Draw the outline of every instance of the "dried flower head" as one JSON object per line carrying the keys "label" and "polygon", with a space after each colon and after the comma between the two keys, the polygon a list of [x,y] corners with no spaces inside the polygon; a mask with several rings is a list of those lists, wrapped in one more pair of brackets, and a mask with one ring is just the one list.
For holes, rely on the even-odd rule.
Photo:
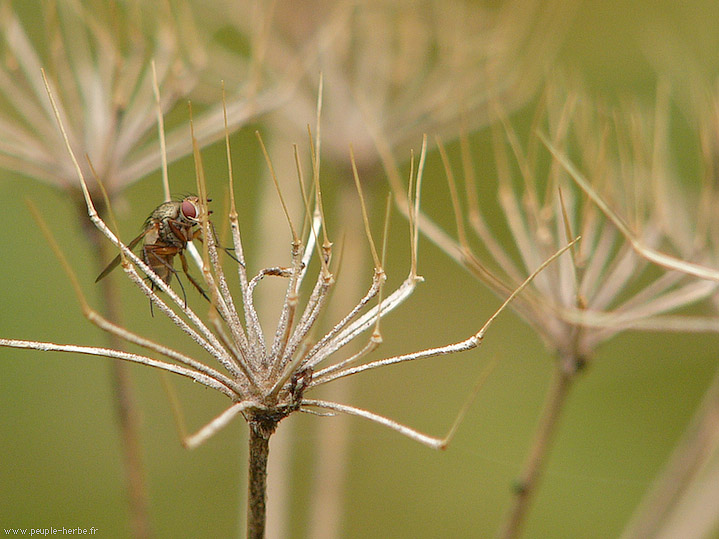
{"label": "dried flower head", "polygon": [[[7,339],[0,339],[0,346],[70,352],[114,358],[142,364],[187,377],[228,397],[231,406],[184,442],[187,447],[196,447],[238,415],[243,415],[250,425],[250,464],[248,530],[249,536],[258,537],[263,534],[265,517],[264,496],[269,437],[283,418],[296,411],[324,414],[346,413],[377,422],[430,447],[443,449],[456,428],[456,422],[446,438],[432,437],[369,411],[343,404],[308,398],[308,394],[317,387],[335,380],[387,365],[469,350],[480,344],[489,325],[514,297],[543,269],[569,247],[563,248],[543,262],[507,299],[477,333],[460,342],[378,360],[366,361],[366,356],[380,344],[379,321],[406,300],[421,280],[416,271],[418,233],[414,218],[410,220],[412,259],[408,276],[395,291],[385,296],[383,289],[385,277],[379,252],[372,242],[363,202],[361,206],[375,265],[370,287],[357,304],[325,334],[319,338],[312,333],[327,303],[335,277],[330,269],[332,249],[324,224],[316,154],[312,152],[314,201],[314,210],[305,234],[298,234],[288,217],[292,236],[290,265],[265,268],[251,279],[247,273],[234,196],[230,197],[229,220],[237,263],[241,302],[234,300],[224,273],[212,224],[208,219],[207,198],[198,145],[194,142],[197,167],[199,215],[203,241],[203,254],[198,261],[211,303],[209,320],[205,321],[144,262],[122,243],[98,214],[81,169],[72,151],[69,139],[65,137],[92,222],[121,252],[122,268],[131,281],[187,336],[204,349],[212,361],[199,360],[114,324],[89,307],[68,264],[62,261],[73,281],[86,316],[99,327],[164,359],[108,348]],[[272,341],[268,339],[259,323],[253,297],[255,289],[262,280],[272,276],[287,279],[286,293]],[[319,259],[319,269],[310,290],[305,292],[303,286],[315,253]],[[342,358],[346,345],[368,333],[372,333],[360,351]],[[414,216],[419,206],[419,190],[424,158],[423,151],[414,188],[411,180],[409,192],[414,194]],[[301,167],[297,156],[298,173],[302,186]],[[230,193],[232,189],[232,169],[230,164]]]}
{"label": "dried flower head", "polygon": [[[717,109],[716,91],[706,91],[706,87],[696,84],[699,77],[693,79],[693,96],[683,109],[690,112],[689,119],[702,160],[700,187],[697,193],[680,178],[673,165],[674,159],[669,134],[670,121],[669,104],[672,96],[666,83],[659,86],[656,109],[649,115],[634,111],[636,126],[654,124],[651,166],[645,168],[645,175],[638,175],[636,180],[652,186],[651,203],[656,211],[651,223],[644,222],[641,215],[628,217],[602,194],[563,153],[549,145],[557,160],[588,197],[615,227],[638,256],[676,276],[685,275],[689,283],[694,282],[695,288],[708,290],[713,313],[703,316],[664,316],[642,321],[642,325],[667,330],[719,332],[719,318],[715,315],[719,301],[715,291],[719,285],[719,227],[716,209],[717,199]],[[719,428],[717,411],[719,407],[719,377],[716,372],[694,416],[661,473],[655,479],[623,532],[622,537],[665,536],[669,537],[708,536],[716,527],[719,511],[712,501],[719,476],[719,469],[716,465],[719,448]],[[660,230],[663,240],[659,246],[647,242],[641,232],[648,226]],[[611,317],[591,322],[608,322]]]}
{"label": "dried flower head", "polygon": [[[405,158],[410,148],[425,132],[440,133],[445,137],[457,137],[462,115],[475,125],[486,123],[488,103],[500,99],[510,110],[520,105],[534,93],[544,70],[555,54],[572,11],[566,4],[537,2],[509,3],[491,7],[460,1],[343,1],[330,4],[307,0],[273,5],[272,36],[265,41],[262,62],[268,72],[298,71],[301,78],[291,103],[279,110],[278,123],[284,132],[290,127],[301,134],[305,127],[303,119],[313,112],[320,73],[326,84],[323,109],[323,142],[327,157],[345,164],[348,145],[353,144],[359,169],[377,168],[377,144],[384,145],[394,158]],[[246,33],[253,20],[250,8],[239,9],[234,1],[227,18],[239,32]]]}
{"label": "dried flower head", "polygon": [[[69,164],[44,87],[40,69],[44,66],[71,143],[78,153],[89,157],[97,174],[111,195],[159,168],[162,154],[172,161],[192,152],[186,123],[167,130],[167,146],[163,154],[156,141],[157,106],[165,112],[185,102],[201,80],[200,76],[206,67],[206,50],[210,39],[188,14],[185,0],[149,5],[133,0],[109,3],[95,2],[90,4],[72,0],[63,2],[42,2],[32,7],[32,26],[41,26],[40,36],[22,15],[23,9],[19,2],[3,2],[0,8],[0,41],[3,52],[0,65],[0,167],[73,191],[79,191],[74,168]],[[197,117],[197,138],[204,144],[222,137],[222,109],[215,106]],[[230,128],[240,125],[267,105],[251,104],[247,93],[231,97],[228,108]],[[91,178],[87,163],[82,159],[83,174]]]}
{"label": "dried flower head", "polygon": [[[625,329],[673,329],[669,320],[665,325],[661,315],[708,298],[715,286],[709,282],[696,282],[677,272],[652,272],[648,260],[634,249],[617,228],[615,223],[592,203],[582,199],[583,192],[571,184],[579,176],[587,178],[586,185],[631,219],[643,244],[654,249],[665,240],[663,216],[667,209],[657,197],[657,132],[662,129],[661,118],[652,123],[641,120],[639,110],[628,107],[615,115],[580,93],[566,94],[556,86],[549,86],[543,108],[547,118],[538,117],[532,128],[535,133],[549,129],[550,136],[545,141],[551,161],[545,177],[546,157],[540,137],[532,135],[525,151],[516,132],[500,112],[493,132],[498,182],[498,201],[514,246],[510,248],[499,241],[481,210],[475,189],[476,182],[467,145],[462,146],[465,177],[468,228],[446,152],[441,148],[457,218],[458,242],[435,235],[445,250],[496,291],[502,292],[519,279],[524,269],[576,233],[584,239],[572,252],[572,258],[564,259],[537,278],[513,307],[532,325],[560,358],[572,358],[566,366],[571,372],[592,356],[598,345]],[[515,162],[510,161],[504,140],[508,141]],[[469,234],[475,234],[482,247],[475,247]],[[519,173],[520,182],[513,181],[514,170]]]}
{"label": "dried flower head", "polygon": [[[577,233],[583,241],[572,249],[572,256],[564,258],[536,278],[513,307],[535,329],[558,359],[536,433],[515,490],[515,497],[500,536],[517,537],[542,476],[546,458],[574,380],[601,343],[627,329],[705,331],[716,325],[714,320],[666,314],[706,299],[716,290],[716,282],[692,279],[687,271],[657,271],[653,263],[662,262],[663,269],[678,270],[658,248],[665,240],[662,215],[667,210],[655,196],[662,127],[661,119],[647,123],[631,106],[612,114],[608,108],[578,92],[568,94],[556,86],[549,86],[525,148],[499,106],[493,136],[498,183],[497,202],[509,241],[501,240],[489,201],[480,206],[476,179],[467,140],[461,146],[465,183],[466,215],[445,148],[439,143],[456,218],[458,240],[454,240],[428,219],[420,220],[420,226],[441,248],[499,294],[505,294],[526,268]],[[682,267],[702,272],[706,269],[682,261]],[[631,226],[618,216],[618,212],[629,217]],[[514,159],[508,158],[507,145]]]}

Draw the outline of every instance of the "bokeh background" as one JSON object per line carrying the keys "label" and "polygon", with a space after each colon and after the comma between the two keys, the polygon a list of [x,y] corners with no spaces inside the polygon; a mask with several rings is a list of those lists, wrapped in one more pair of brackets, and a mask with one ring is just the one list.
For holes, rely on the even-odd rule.
{"label": "bokeh background", "polygon": [[[367,408],[434,435],[445,434],[484,366],[493,358],[499,361],[446,452],[435,452],[381,427],[357,418],[350,419],[340,537],[483,537],[495,534],[510,503],[513,483],[524,460],[550,378],[553,359],[529,327],[509,310],[493,326],[481,348],[470,352],[372,371],[348,380],[350,404]],[[611,537],[619,535],[686,427],[717,367],[718,336],[627,332],[604,345],[572,392],[542,484],[526,526],[525,537]],[[101,537],[124,537],[130,534],[107,359],[2,348],[0,356],[0,528],[97,527]],[[574,4],[558,50],[552,52],[551,67],[582,81],[586,89],[615,101],[630,98],[652,103],[660,73],[681,80],[682,70],[675,60],[683,55],[713,81],[717,71],[719,4],[709,0],[685,2],[587,2]],[[0,337],[104,345],[102,333],[83,318],[69,283],[26,208],[25,199],[31,199],[46,217],[92,301],[96,272],[73,205],[64,192],[5,171],[0,172],[2,280],[0,287]],[[151,523],[156,537],[227,537],[239,534],[244,522],[247,426],[239,419],[195,451],[182,449],[159,373],[135,365],[131,369],[141,416],[142,447],[151,504]],[[457,341],[478,330],[500,301],[432,244],[420,238],[420,273],[426,279],[412,297],[383,323],[384,342],[376,358]],[[288,263],[290,235],[275,238],[285,258],[268,258],[262,227],[267,227],[261,181],[267,180],[254,130],[271,134],[278,116],[259,119],[232,136],[237,193],[250,269]],[[319,436],[318,423],[339,420],[295,414],[278,427],[291,431],[285,488],[289,510],[288,537],[308,537]],[[129,240],[162,196],[159,172],[127,188],[117,209],[122,235]],[[130,328],[175,344],[176,330],[160,316],[151,317],[147,301],[117,273],[113,276],[123,301],[122,318]],[[446,230],[453,230],[451,207],[437,151],[428,154],[422,205]],[[224,408],[224,398],[183,380],[173,380],[190,427],[197,428]],[[400,283],[408,270],[407,223],[399,213],[393,212],[387,267],[390,285]],[[677,105],[675,137],[679,168],[690,189],[697,181],[698,144]],[[221,220],[226,178],[224,145],[213,145],[202,151],[217,221]],[[193,161],[187,157],[170,166],[172,191],[178,193],[195,191]],[[471,136],[480,174],[493,176],[488,131],[480,126]],[[340,203],[338,183],[350,179],[346,170],[328,163],[321,177],[329,205]],[[374,184],[369,193],[374,227],[379,233],[387,186]],[[525,127],[537,107],[537,98],[530,98],[509,119]],[[361,271],[342,269],[341,278],[362,279],[360,289],[370,284],[370,263]],[[342,224],[336,215],[329,218],[329,230],[339,236]],[[312,115],[298,110],[297,124],[314,123]],[[457,142],[448,141],[449,153],[457,159]],[[190,304],[201,303],[187,286]],[[293,142],[307,146],[299,134]],[[409,144],[419,149],[421,137]]]}

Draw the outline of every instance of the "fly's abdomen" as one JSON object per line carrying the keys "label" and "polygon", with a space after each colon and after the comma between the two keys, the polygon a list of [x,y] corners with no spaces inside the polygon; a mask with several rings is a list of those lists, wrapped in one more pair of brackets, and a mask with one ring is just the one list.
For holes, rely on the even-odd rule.
{"label": "fly's abdomen", "polygon": [[165,283],[169,285],[174,271],[173,265],[174,253],[163,253],[162,250],[169,250],[176,251],[176,248],[172,247],[161,247],[159,248],[155,245],[146,245],[144,248],[144,258],[146,263]]}

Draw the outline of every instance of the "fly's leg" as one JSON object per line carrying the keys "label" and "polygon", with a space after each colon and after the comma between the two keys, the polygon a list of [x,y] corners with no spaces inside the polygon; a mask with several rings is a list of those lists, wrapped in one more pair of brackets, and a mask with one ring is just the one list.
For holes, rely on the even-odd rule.
{"label": "fly's leg", "polygon": [[[244,264],[230,251],[234,251],[234,248],[230,247],[225,247],[220,244],[214,225],[210,221],[210,227],[215,240],[215,244],[221,249],[233,260],[239,264],[244,267]],[[203,239],[201,233],[201,229],[196,229],[187,239],[188,243],[190,241],[197,240],[202,243]],[[180,224],[175,221],[171,222],[171,226],[176,234],[173,224]]]}
{"label": "fly's leg", "polygon": [[[179,251],[179,255],[182,265],[183,271],[190,282],[207,301],[211,303],[211,301],[209,297],[203,289],[197,282],[189,273],[187,261],[183,251]],[[179,277],[178,280],[179,283]]]}

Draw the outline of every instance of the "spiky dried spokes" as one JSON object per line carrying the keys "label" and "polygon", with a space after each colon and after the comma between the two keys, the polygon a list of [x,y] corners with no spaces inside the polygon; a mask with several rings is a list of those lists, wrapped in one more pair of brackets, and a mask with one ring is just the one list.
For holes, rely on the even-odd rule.
{"label": "spiky dried spokes", "polygon": [[[671,313],[710,296],[716,283],[693,281],[673,271],[655,273],[648,262],[716,281],[716,271],[664,255],[658,249],[664,239],[661,218],[668,211],[656,197],[657,177],[665,173],[656,166],[658,133],[636,133],[635,126],[659,124],[640,120],[635,109],[610,121],[605,109],[596,110],[595,102],[576,93],[567,95],[558,84],[550,84],[525,145],[500,107],[495,107],[496,122],[492,129],[497,175],[496,200],[505,228],[503,237],[487,208],[495,201],[478,200],[480,180],[476,177],[466,136],[460,142],[464,187],[457,181],[442,143],[438,142],[456,218],[456,241],[423,215],[419,215],[422,231],[444,251],[502,297],[522,280],[524,273],[577,233],[584,238],[579,246],[533,282],[513,307],[537,330],[552,351],[579,358],[589,359],[600,344],[625,329],[684,331],[716,331],[716,324],[705,318]],[[633,224],[629,225],[618,214],[626,215]],[[581,367],[581,359],[571,368]]]}
{"label": "spiky dried spokes", "polygon": [[[215,366],[133,333],[108,321],[89,307],[69,263],[62,262],[72,280],[86,317],[102,329],[165,358],[161,360],[148,356],[95,347],[0,339],[0,346],[73,352],[115,358],[146,365],[182,375],[225,395],[233,402],[229,408],[184,442],[187,447],[196,447],[240,413],[249,421],[253,434],[267,439],[283,418],[296,411],[325,414],[348,413],[383,424],[414,440],[434,448],[444,448],[455,430],[461,413],[446,438],[434,438],[373,413],[346,405],[306,398],[305,393],[322,384],[378,367],[469,350],[480,344],[487,329],[499,313],[548,265],[570,247],[564,247],[547,259],[513,292],[478,332],[457,343],[362,363],[381,344],[380,320],[405,301],[422,279],[417,273],[417,263],[419,195],[426,150],[425,139],[417,168],[412,165],[408,190],[411,195],[409,227],[411,261],[408,276],[391,294],[383,295],[385,272],[378,253],[386,253],[386,244],[378,250],[373,243],[356,167],[353,168],[368,239],[375,263],[374,273],[366,293],[353,308],[321,337],[315,337],[317,322],[327,303],[335,278],[331,269],[332,249],[322,211],[322,191],[319,179],[318,141],[311,144],[313,209],[299,173],[309,226],[300,238],[288,215],[291,233],[289,266],[264,268],[253,277],[248,275],[234,196],[228,130],[226,136],[231,199],[229,221],[235,252],[241,297],[239,304],[233,298],[222,266],[207,204],[207,195],[198,143],[193,137],[197,182],[197,216],[204,238],[201,256],[190,242],[186,250],[195,256],[207,287],[211,307],[207,323],[149,267],[122,242],[99,215],[67,136],[50,89],[46,82],[51,102],[80,183],[91,222],[119,249],[124,272],[154,306],[212,357]],[[269,276],[287,279],[286,293],[272,341],[269,347],[255,307],[253,294],[260,282]],[[340,357],[346,345],[371,331],[366,344],[359,352]],[[306,281],[312,260],[316,255],[319,267],[314,282]],[[299,172],[301,167],[295,150]]]}
{"label": "spiky dried spokes", "polygon": [[[87,154],[111,195],[115,196],[128,186],[157,169],[161,158],[173,162],[191,152],[186,124],[168,125],[166,142],[159,148],[151,136],[155,127],[155,107],[164,112],[181,107],[192,94],[198,97],[206,92],[202,79],[207,72],[214,47],[211,28],[205,18],[192,18],[190,2],[183,0],[150,4],[137,0],[118,2],[39,2],[30,10],[19,8],[20,1],[8,0],[0,3],[0,98],[4,106],[0,112],[0,167],[74,192],[79,187],[56,128],[54,114],[48,103],[40,72],[44,65],[69,138],[79,155]],[[271,91],[266,84],[245,85],[228,98],[229,123],[233,131],[255,116],[282,103],[290,81],[278,81]],[[222,137],[222,108],[210,105],[198,118],[197,137],[204,146]],[[247,79],[248,59],[236,55],[233,71]],[[155,81],[162,89],[162,96],[153,88]],[[100,196],[95,184],[90,184],[94,195]],[[258,60],[251,69],[262,68]],[[80,163],[89,175],[85,162]]]}

